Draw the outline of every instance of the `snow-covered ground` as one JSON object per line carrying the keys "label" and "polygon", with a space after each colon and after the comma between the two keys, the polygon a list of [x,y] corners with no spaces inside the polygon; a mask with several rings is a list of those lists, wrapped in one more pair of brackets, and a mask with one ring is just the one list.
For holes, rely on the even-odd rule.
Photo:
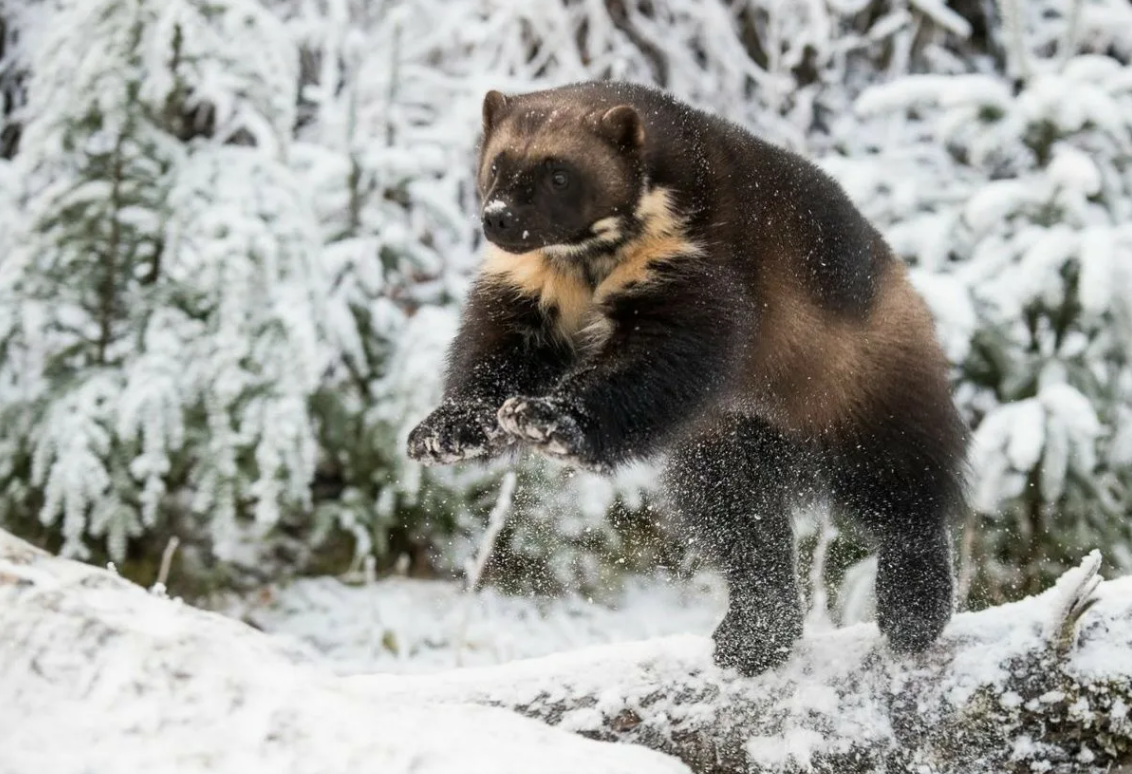
{"label": "snow-covered ground", "polygon": [[[0,530],[0,774],[115,774],[119,772],[344,774],[367,770],[391,774],[635,772],[746,771],[782,774],[882,770],[896,747],[913,770],[958,774],[1042,771],[1052,774],[1102,774],[1125,762],[1132,738],[1127,687],[1132,670],[1132,577],[1100,584],[1097,551],[1044,594],[992,610],[958,615],[936,648],[915,658],[889,654],[874,624],[860,624],[804,638],[783,666],[749,681],[712,664],[710,639],[687,634],[590,647],[514,664],[443,671],[434,675],[332,675],[329,660],[309,661],[310,647],[290,648],[286,637],[263,635],[239,623],[147,591],[105,570],[50,556]],[[353,601],[341,586],[329,594],[293,598],[294,587],[278,595],[294,607],[289,621],[296,631],[311,631],[310,604],[323,604],[330,617],[350,615],[350,600],[389,614],[408,605],[435,605],[438,637],[451,637],[458,589],[429,600],[437,584],[373,583]],[[655,633],[685,617],[707,623],[714,591],[694,586],[631,590],[621,599],[620,614],[597,606],[577,618],[618,617],[624,635],[643,625]],[[573,601],[535,615],[547,625],[568,623]],[[491,606],[523,605],[486,594],[482,625],[489,627]],[[563,644],[545,631],[537,636],[545,649]],[[499,634],[506,632],[510,617],[497,610]]]}
{"label": "snow-covered ground", "polygon": [[473,595],[451,582],[392,578],[355,586],[331,577],[306,578],[284,586],[270,586],[245,598],[224,600],[219,611],[241,619],[296,646],[320,655],[340,674],[383,672],[411,673],[432,672],[464,666],[483,666],[577,649],[589,645],[629,641],[681,633],[707,635],[723,615],[726,595],[717,577],[704,573],[689,581],[675,581],[660,577],[632,579],[614,598],[600,602],[574,595],[556,599],[508,596],[489,588]]}
{"label": "snow-covered ground", "polygon": [[677,760],[637,746],[596,742],[496,707],[393,702],[351,686],[356,678],[339,678],[273,638],[262,636],[237,622],[146,591],[104,570],[50,556],[0,530],[0,774],[355,774],[360,771],[387,774],[572,774],[583,771],[595,774],[689,774]]}

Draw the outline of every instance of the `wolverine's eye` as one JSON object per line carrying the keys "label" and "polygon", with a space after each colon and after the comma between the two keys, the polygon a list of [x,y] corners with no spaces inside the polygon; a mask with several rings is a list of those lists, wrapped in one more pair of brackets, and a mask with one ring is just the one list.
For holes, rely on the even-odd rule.
{"label": "wolverine's eye", "polygon": [[570,176],[565,170],[557,170],[552,173],[550,178],[551,186],[557,190],[562,190],[568,187],[570,183]]}

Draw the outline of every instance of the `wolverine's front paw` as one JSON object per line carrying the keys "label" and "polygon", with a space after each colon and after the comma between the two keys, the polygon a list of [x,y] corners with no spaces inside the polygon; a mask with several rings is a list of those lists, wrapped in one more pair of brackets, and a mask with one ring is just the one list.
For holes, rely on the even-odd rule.
{"label": "wolverine's front paw", "polygon": [[497,414],[499,425],[504,431],[515,438],[534,445],[547,454],[566,457],[575,455],[580,451],[584,438],[576,420],[556,401],[545,398],[514,397],[505,401]]}
{"label": "wolverine's front paw", "polygon": [[585,436],[576,418],[557,400],[546,398],[513,397],[504,402],[498,413],[499,426],[509,435],[530,445],[543,454],[589,468],[602,468],[588,457]]}
{"label": "wolverine's front paw", "polygon": [[494,409],[484,404],[469,404],[447,403],[437,409],[411,431],[408,440],[408,453],[411,458],[427,465],[441,465],[493,455],[512,442],[497,423]]}

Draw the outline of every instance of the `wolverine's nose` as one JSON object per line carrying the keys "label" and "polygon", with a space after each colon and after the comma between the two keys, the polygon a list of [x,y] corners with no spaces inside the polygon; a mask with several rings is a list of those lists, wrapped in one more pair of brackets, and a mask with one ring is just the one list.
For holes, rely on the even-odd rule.
{"label": "wolverine's nose", "polygon": [[514,237],[515,217],[510,208],[490,208],[484,211],[483,220],[484,233],[489,239],[498,238],[506,239]]}

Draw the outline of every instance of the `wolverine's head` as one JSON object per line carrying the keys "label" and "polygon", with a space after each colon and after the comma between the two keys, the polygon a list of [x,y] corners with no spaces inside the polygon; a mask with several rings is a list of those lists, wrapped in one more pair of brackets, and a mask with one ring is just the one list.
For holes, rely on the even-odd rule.
{"label": "wolverine's head", "polygon": [[594,102],[559,90],[507,97],[495,90],[487,93],[483,107],[484,138],[480,149],[478,181],[485,238],[505,251],[518,254],[538,249],[551,256],[580,257],[612,250],[631,236],[634,214],[645,184],[643,157],[645,134],[639,114],[629,105]]}

